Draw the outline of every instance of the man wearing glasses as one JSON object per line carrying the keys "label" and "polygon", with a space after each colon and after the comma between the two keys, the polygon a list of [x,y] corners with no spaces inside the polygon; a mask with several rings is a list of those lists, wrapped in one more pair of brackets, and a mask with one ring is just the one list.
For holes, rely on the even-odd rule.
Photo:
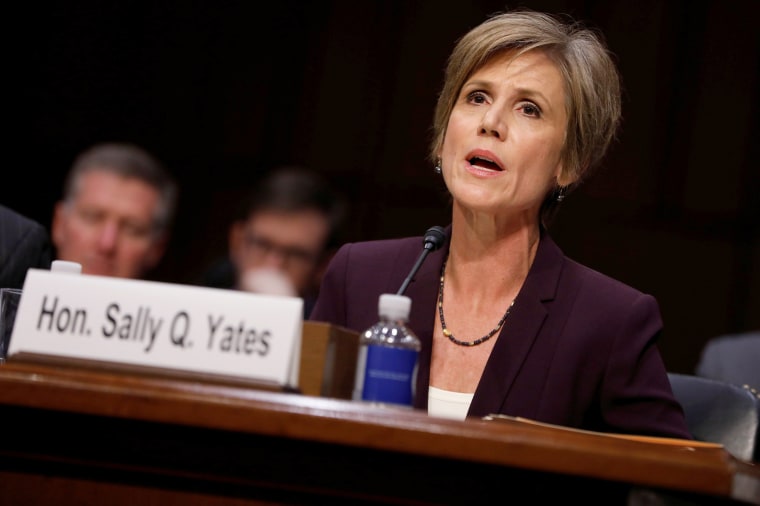
{"label": "man wearing glasses", "polygon": [[308,317],[317,295],[322,275],[332,253],[339,245],[339,233],[345,214],[345,202],[318,174],[303,167],[288,166],[276,169],[255,187],[244,207],[241,217],[232,223],[229,230],[229,278],[226,283],[207,279],[206,285],[223,286],[260,293],[303,297],[304,301],[304,318]]}

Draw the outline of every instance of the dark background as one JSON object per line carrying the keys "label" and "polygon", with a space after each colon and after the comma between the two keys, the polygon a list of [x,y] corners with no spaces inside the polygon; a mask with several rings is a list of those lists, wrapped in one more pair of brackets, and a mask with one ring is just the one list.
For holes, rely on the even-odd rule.
{"label": "dark background", "polygon": [[9,38],[4,76],[9,85],[6,148],[11,155],[3,170],[0,201],[49,226],[54,202],[59,198],[64,175],[76,154],[97,141],[118,140],[140,143],[163,160],[181,183],[180,206],[170,251],[153,278],[167,282],[194,283],[213,260],[226,253],[226,227],[242,194],[268,167],[295,162],[321,170],[349,197],[352,211],[346,241],[422,234],[431,224],[448,224],[449,210],[442,186],[426,158],[433,107],[446,58],[458,37],[495,11],[517,6],[570,14],[602,30],[618,59],[624,85],[624,120],[619,137],[600,171],[569,198],[550,230],[566,255],[658,297],[666,326],[660,346],[669,370],[691,372],[708,337],[760,328],[760,225],[758,150],[758,98],[760,58],[760,4],[757,0],[693,1],[533,1],[505,3],[485,0],[325,1],[102,1],[17,4],[5,14]]}

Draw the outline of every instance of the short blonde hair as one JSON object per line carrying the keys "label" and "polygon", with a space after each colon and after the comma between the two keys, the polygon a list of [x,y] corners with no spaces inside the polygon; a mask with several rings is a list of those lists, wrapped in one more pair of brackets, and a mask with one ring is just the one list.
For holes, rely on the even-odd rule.
{"label": "short blonde hair", "polygon": [[516,55],[535,50],[544,51],[555,63],[563,76],[568,120],[567,133],[562,155],[563,174],[578,182],[586,175],[588,170],[599,163],[616,133],[621,114],[620,79],[616,66],[600,35],[572,21],[564,21],[553,15],[527,10],[497,13],[467,33],[458,41],[447,63],[444,83],[435,108],[430,158],[435,162],[441,151],[449,118],[463,85],[470,76],[495,56],[506,51],[515,51]]}

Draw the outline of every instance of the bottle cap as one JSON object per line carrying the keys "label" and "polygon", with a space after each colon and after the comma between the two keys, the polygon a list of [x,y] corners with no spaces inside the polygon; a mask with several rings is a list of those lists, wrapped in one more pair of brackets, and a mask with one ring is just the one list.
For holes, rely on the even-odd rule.
{"label": "bottle cap", "polygon": [[389,294],[382,294],[379,298],[379,316],[394,320],[399,320],[408,321],[411,307],[411,299],[408,297],[403,295]]}
{"label": "bottle cap", "polygon": [[68,273],[75,274],[81,274],[82,268],[81,264],[75,262],[59,260],[54,260],[51,265],[50,270],[54,272]]}

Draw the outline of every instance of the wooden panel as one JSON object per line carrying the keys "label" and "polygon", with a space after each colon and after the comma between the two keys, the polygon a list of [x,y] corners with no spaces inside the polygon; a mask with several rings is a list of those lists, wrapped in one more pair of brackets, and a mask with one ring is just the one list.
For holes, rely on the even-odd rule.
{"label": "wooden panel", "polygon": [[344,399],[351,399],[355,373],[355,367],[358,348],[358,333],[341,327],[321,322],[305,321],[303,325],[301,359],[299,378],[299,386],[302,394],[329,397]]}

